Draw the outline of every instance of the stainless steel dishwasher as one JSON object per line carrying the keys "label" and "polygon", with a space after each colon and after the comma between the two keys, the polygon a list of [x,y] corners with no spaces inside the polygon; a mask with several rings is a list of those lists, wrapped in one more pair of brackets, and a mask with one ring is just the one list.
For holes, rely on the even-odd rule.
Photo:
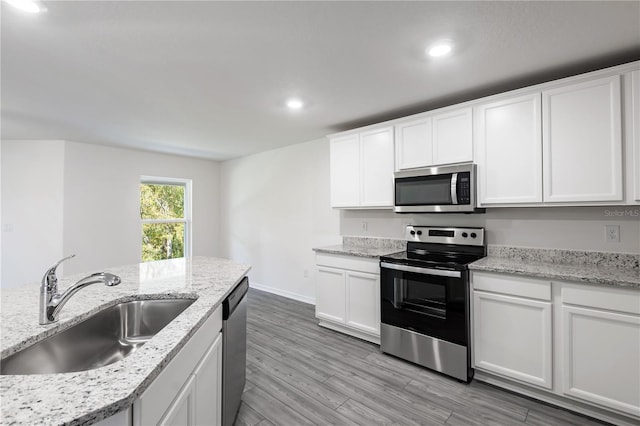
{"label": "stainless steel dishwasher", "polygon": [[239,408],[246,379],[246,359],[247,315],[246,296],[249,286],[248,278],[246,276],[223,303],[223,311],[222,340],[223,348],[222,401],[222,426],[232,426],[234,422]]}

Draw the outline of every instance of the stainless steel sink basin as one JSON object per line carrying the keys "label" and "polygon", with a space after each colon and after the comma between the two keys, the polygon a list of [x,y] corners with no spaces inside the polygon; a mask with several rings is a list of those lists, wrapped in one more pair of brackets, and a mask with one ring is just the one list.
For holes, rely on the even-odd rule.
{"label": "stainless steel sink basin", "polygon": [[160,299],[156,300],[133,301],[121,303],[99,312],[72,327],[24,349],[0,361],[0,375],[15,375],[75,372],[88,370],[104,366],[121,360],[143,345],[196,300],[189,299]]}

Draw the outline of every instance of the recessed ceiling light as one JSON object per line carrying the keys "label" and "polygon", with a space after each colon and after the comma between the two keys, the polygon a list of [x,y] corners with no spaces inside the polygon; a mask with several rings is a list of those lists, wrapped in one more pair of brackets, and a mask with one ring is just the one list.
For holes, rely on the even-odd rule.
{"label": "recessed ceiling light", "polygon": [[429,47],[427,51],[429,56],[434,57],[439,57],[447,55],[452,51],[452,43],[448,41],[441,41]]}
{"label": "recessed ceiling light", "polygon": [[303,101],[299,100],[301,99],[296,99],[292,98],[292,99],[287,100],[286,105],[289,109],[296,110],[297,110],[301,109],[304,105]]}
{"label": "recessed ceiling light", "polygon": [[39,4],[34,1],[30,0],[4,0],[5,2],[18,9],[24,12],[36,14],[41,12],[44,10]]}

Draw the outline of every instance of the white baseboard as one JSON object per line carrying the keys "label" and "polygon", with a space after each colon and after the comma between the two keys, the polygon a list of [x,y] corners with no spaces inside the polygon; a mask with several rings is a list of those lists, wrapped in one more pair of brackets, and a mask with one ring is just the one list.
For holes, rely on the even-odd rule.
{"label": "white baseboard", "polygon": [[301,295],[296,293],[274,287],[261,284],[255,282],[250,280],[249,284],[251,288],[252,288],[285,297],[291,299],[310,304],[315,305],[315,298]]}
{"label": "white baseboard", "polygon": [[570,399],[544,390],[535,389],[530,386],[518,383],[512,380],[503,378],[488,372],[481,371],[475,368],[474,380],[485,382],[511,391],[517,393],[563,408],[619,426],[630,426],[637,425],[637,418],[632,418],[622,413],[615,412]]}

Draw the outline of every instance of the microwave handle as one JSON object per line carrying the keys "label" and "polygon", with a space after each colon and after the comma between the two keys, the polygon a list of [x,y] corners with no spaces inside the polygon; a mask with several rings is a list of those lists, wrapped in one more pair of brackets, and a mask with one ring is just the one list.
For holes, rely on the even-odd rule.
{"label": "microwave handle", "polygon": [[458,173],[452,173],[451,180],[450,188],[451,196],[451,202],[454,206],[458,204],[457,187],[457,185]]}

